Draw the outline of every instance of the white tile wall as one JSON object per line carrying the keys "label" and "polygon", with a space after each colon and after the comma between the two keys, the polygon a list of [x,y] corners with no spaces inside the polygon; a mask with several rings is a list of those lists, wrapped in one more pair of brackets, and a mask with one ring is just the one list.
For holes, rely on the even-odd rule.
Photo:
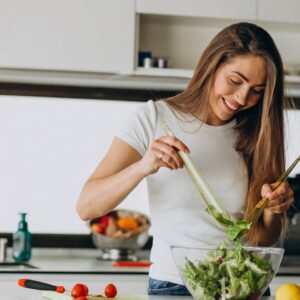
{"label": "white tile wall", "polygon": [[[122,101],[106,101],[82,100],[29,97],[0,96],[0,199],[1,203],[0,216],[0,232],[10,232],[15,230],[18,222],[18,212],[27,210],[30,230],[34,232],[83,233],[88,232],[86,224],[80,221],[75,210],[75,204],[83,184],[94,169],[107,150],[112,140],[114,132],[130,111],[141,103],[136,102]],[[140,186],[130,194],[121,207],[138,210],[148,214],[148,208],[145,184],[143,181]]]}

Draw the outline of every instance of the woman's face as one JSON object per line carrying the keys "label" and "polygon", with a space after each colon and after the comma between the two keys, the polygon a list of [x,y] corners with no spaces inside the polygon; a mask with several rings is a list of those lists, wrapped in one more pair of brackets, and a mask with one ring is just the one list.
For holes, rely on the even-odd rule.
{"label": "woman's face", "polygon": [[224,64],[217,70],[213,87],[212,94],[209,100],[208,124],[215,126],[223,125],[231,120],[237,112],[247,109],[256,105],[261,98],[264,92],[266,79],[266,65],[264,59],[258,56],[252,56],[240,56],[228,63]]}

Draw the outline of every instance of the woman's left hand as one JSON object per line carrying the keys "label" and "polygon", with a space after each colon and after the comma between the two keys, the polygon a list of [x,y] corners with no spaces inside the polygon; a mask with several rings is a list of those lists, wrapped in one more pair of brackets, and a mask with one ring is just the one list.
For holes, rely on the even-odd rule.
{"label": "woman's left hand", "polygon": [[274,184],[264,184],[262,188],[261,193],[262,197],[269,197],[269,201],[270,199],[268,206],[264,209],[266,210],[273,213],[278,214],[286,212],[289,207],[294,204],[294,193],[287,182],[283,182],[279,187],[275,189]]}

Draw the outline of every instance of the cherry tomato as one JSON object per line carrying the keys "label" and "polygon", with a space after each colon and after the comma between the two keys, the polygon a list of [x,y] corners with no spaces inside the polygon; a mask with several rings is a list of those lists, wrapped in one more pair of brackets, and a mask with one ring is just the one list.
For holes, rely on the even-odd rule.
{"label": "cherry tomato", "polygon": [[87,285],[80,283],[78,283],[74,285],[71,291],[72,298],[73,297],[75,298],[87,296],[88,294],[88,289]]}
{"label": "cherry tomato", "polygon": [[114,298],[117,294],[117,289],[115,285],[111,283],[109,284],[105,287],[104,293],[105,292],[106,297],[110,298]]}
{"label": "cherry tomato", "polygon": [[80,297],[75,298],[75,300],[88,300],[88,297],[84,296],[80,296]]}

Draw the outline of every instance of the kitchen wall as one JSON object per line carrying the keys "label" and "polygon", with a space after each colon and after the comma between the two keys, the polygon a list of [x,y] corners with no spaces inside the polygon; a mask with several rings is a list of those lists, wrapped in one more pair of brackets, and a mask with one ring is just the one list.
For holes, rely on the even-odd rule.
{"label": "kitchen wall", "polygon": [[[37,233],[87,233],[88,229],[85,223],[79,220],[75,210],[75,204],[84,182],[107,151],[115,132],[130,112],[136,108],[142,102],[52,98],[13,96],[0,96],[0,136],[1,140],[0,155],[0,197],[1,201],[0,218],[0,232],[11,232],[15,230],[18,222],[18,212],[25,211],[29,213],[28,218],[31,231]],[[288,164],[300,154],[300,110],[287,111],[287,148],[286,155]],[[149,214],[145,181],[120,205],[124,208],[133,209]],[[300,165],[291,174],[300,173]]]}
{"label": "kitchen wall", "polygon": [[[30,228],[34,233],[84,233],[88,232],[86,224],[80,220],[75,211],[75,203],[83,184],[108,149],[115,131],[122,123],[127,115],[140,104],[139,102],[121,101],[106,101],[63,99],[55,98],[0,96],[0,135],[1,139],[0,156],[0,197],[1,201],[0,218],[0,232],[11,232],[15,230],[18,222],[18,212],[27,211]],[[148,208],[145,184],[143,182],[125,201],[120,207],[138,210],[148,214]]]}

